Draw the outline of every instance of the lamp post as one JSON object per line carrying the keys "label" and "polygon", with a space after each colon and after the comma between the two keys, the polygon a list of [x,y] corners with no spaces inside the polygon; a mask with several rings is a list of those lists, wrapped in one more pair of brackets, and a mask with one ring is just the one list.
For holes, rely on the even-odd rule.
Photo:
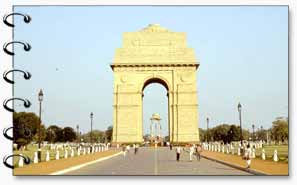
{"label": "lamp post", "polygon": [[238,104],[238,108],[237,106],[239,114],[240,128],[240,138],[241,146],[243,144],[242,141],[243,137],[242,139],[242,120],[241,116],[242,106],[239,102]]}
{"label": "lamp post", "polygon": [[207,142],[209,142],[209,120],[208,116],[206,120],[207,122]]}
{"label": "lamp post", "polygon": [[91,126],[90,139],[91,145],[93,140],[92,138],[92,134],[93,120],[93,115],[94,115],[92,111],[90,114],[91,122]]}
{"label": "lamp post", "polygon": [[44,95],[42,90],[41,88],[38,94],[39,108],[39,118],[38,133],[38,160],[41,161],[41,110],[43,98],[43,94]]}
{"label": "lamp post", "polygon": [[79,125],[76,126],[77,132],[77,142],[79,145],[80,140],[79,129]]}
{"label": "lamp post", "polygon": [[255,125],[253,123],[252,127],[253,131],[252,135],[253,133],[252,138],[253,143],[254,141],[254,131]]}
{"label": "lamp post", "polygon": [[260,129],[260,134],[261,140],[264,140],[265,135],[264,137],[263,134],[263,126],[261,126]]}

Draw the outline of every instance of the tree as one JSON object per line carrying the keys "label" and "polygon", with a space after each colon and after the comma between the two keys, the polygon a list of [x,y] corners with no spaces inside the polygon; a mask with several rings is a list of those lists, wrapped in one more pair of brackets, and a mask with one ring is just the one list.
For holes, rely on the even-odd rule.
{"label": "tree", "polygon": [[288,120],[286,119],[277,119],[273,122],[272,131],[271,129],[272,137],[275,141],[280,141],[285,142],[283,141],[288,140]]}
{"label": "tree", "polygon": [[[46,130],[44,125],[41,125],[40,128],[40,140],[41,142],[45,140],[46,138]],[[38,143],[39,141],[39,131],[38,127],[35,136],[34,134],[33,141],[34,141]]]}
{"label": "tree", "polygon": [[32,112],[26,113],[28,112],[18,112],[20,113],[14,112],[13,115],[13,124],[14,128],[13,131],[14,139],[14,143],[18,144],[18,147],[26,145],[32,141],[33,140],[33,136],[37,133],[37,129],[40,122],[40,120],[38,116],[34,113]]}
{"label": "tree", "polygon": [[64,139],[63,137],[64,142],[68,142],[67,141],[71,142],[75,140],[76,138],[76,134],[73,128],[69,127],[65,127],[64,129],[63,127],[63,131]]}
{"label": "tree", "polygon": [[212,135],[215,141],[223,141],[225,144],[228,140],[228,132],[230,128],[230,125],[226,124],[222,124],[217,126],[211,129],[213,130],[212,133],[214,135]]}
{"label": "tree", "polygon": [[105,135],[107,142],[111,142],[112,141],[113,127],[114,126],[109,126],[105,132]]}
{"label": "tree", "polygon": [[[102,143],[103,141],[104,143],[104,132],[99,130],[94,130],[93,129],[92,134],[93,141]],[[91,132],[89,132],[87,133],[82,135],[81,138],[81,140],[82,138],[84,142],[90,142],[90,140]]]}
{"label": "tree", "polygon": [[46,134],[47,132],[46,137],[46,141],[53,142],[53,143],[58,142],[63,142],[64,140],[63,129],[56,125],[50,125],[47,129]]}
{"label": "tree", "polygon": [[199,137],[200,141],[204,141],[202,142],[206,141],[207,137],[207,132],[206,134],[207,131],[201,128],[199,128]]}
{"label": "tree", "polygon": [[240,139],[240,127],[235,125],[231,125],[229,130],[228,133],[228,138],[227,140],[229,140],[226,142],[230,143],[232,141],[239,141]]}

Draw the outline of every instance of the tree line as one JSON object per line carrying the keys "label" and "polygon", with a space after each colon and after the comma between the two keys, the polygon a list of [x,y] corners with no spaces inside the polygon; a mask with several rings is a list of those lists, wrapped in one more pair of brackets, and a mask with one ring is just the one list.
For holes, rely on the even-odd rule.
{"label": "tree line", "polygon": [[[26,145],[32,142],[38,142],[39,138],[39,126],[40,120],[38,116],[34,113],[30,112],[14,112],[13,115],[13,123],[14,127],[13,132],[13,140],[16,145],[17,143],[19,147]],[[68,126],[66,127],[61,127],[57,125],[51,125],[47,127],[42,123],[40,126],[40,138],[41,142],[46,141],[50,143],[63,142],[75,142],[75,141],[79,142],[83,141],[84,142],[89,142],[91,141],[90,137],[91,133],[89,132],[85,134],[77,133],[73,128]],[[112,125],[106,131],[102,131],[96,130],[92,131],[92,142],[110,142],[112,139]]]}
{"label": "tree line", "polygon": [[[267,129],[263,129],[263,127],[260,129],[255,130],[254,132],[243,128],[242,131],[242,139],[247,141],[252,140],[262,140],[267,142],[268,140],[271,141],[284,142],[288,141],[288,135],[289,137],[288,128],[288,119],[286,118],[280,117],[282,118],[276,118],[276,119],[272,124],[271,128]],[[238,125],[232,124],[221,124],[219,125],[209,129],[205,129],[199,128],[200,140],[204,142],[207,141],[221,141],[225,143],[229,143],[232,141],[240,141],[240,128]]]}

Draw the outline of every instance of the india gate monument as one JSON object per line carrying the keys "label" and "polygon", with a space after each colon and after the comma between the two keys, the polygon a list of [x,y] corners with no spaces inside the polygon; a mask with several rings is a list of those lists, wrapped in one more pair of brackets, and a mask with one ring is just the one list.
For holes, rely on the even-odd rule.
{"label": "india gate monument", "polygon": [[154,83],[158,83],[164,86],[167,90],[168,104],[168,120],[169,138],[171,143],[195,143],[199,142],[198,118],[198,111],[196,73],[199,66],[193,48],[187,48],[186,33],[182,32],[174,32],[162,27],[158,24],[151,24],[139,31],[133,32],[125,32],[123,35],[123,41],[122,48],[116,48],[115,55],[111,66],[114,75],[113,106],[113,143],[130,143],[143,142],[143,91],[147,85]]}

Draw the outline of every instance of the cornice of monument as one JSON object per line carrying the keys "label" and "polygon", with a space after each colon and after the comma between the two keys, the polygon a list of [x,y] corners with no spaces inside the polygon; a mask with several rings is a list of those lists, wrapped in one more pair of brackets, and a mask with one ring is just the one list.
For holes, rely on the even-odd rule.
{"label": "cornice of monument", "polygon": [[133,68],[142,67],[196,67],[196,69],[198,68],[200,64],[198,63],[114,63],[110,65],[113,70],[116,67],[135,67]]}

